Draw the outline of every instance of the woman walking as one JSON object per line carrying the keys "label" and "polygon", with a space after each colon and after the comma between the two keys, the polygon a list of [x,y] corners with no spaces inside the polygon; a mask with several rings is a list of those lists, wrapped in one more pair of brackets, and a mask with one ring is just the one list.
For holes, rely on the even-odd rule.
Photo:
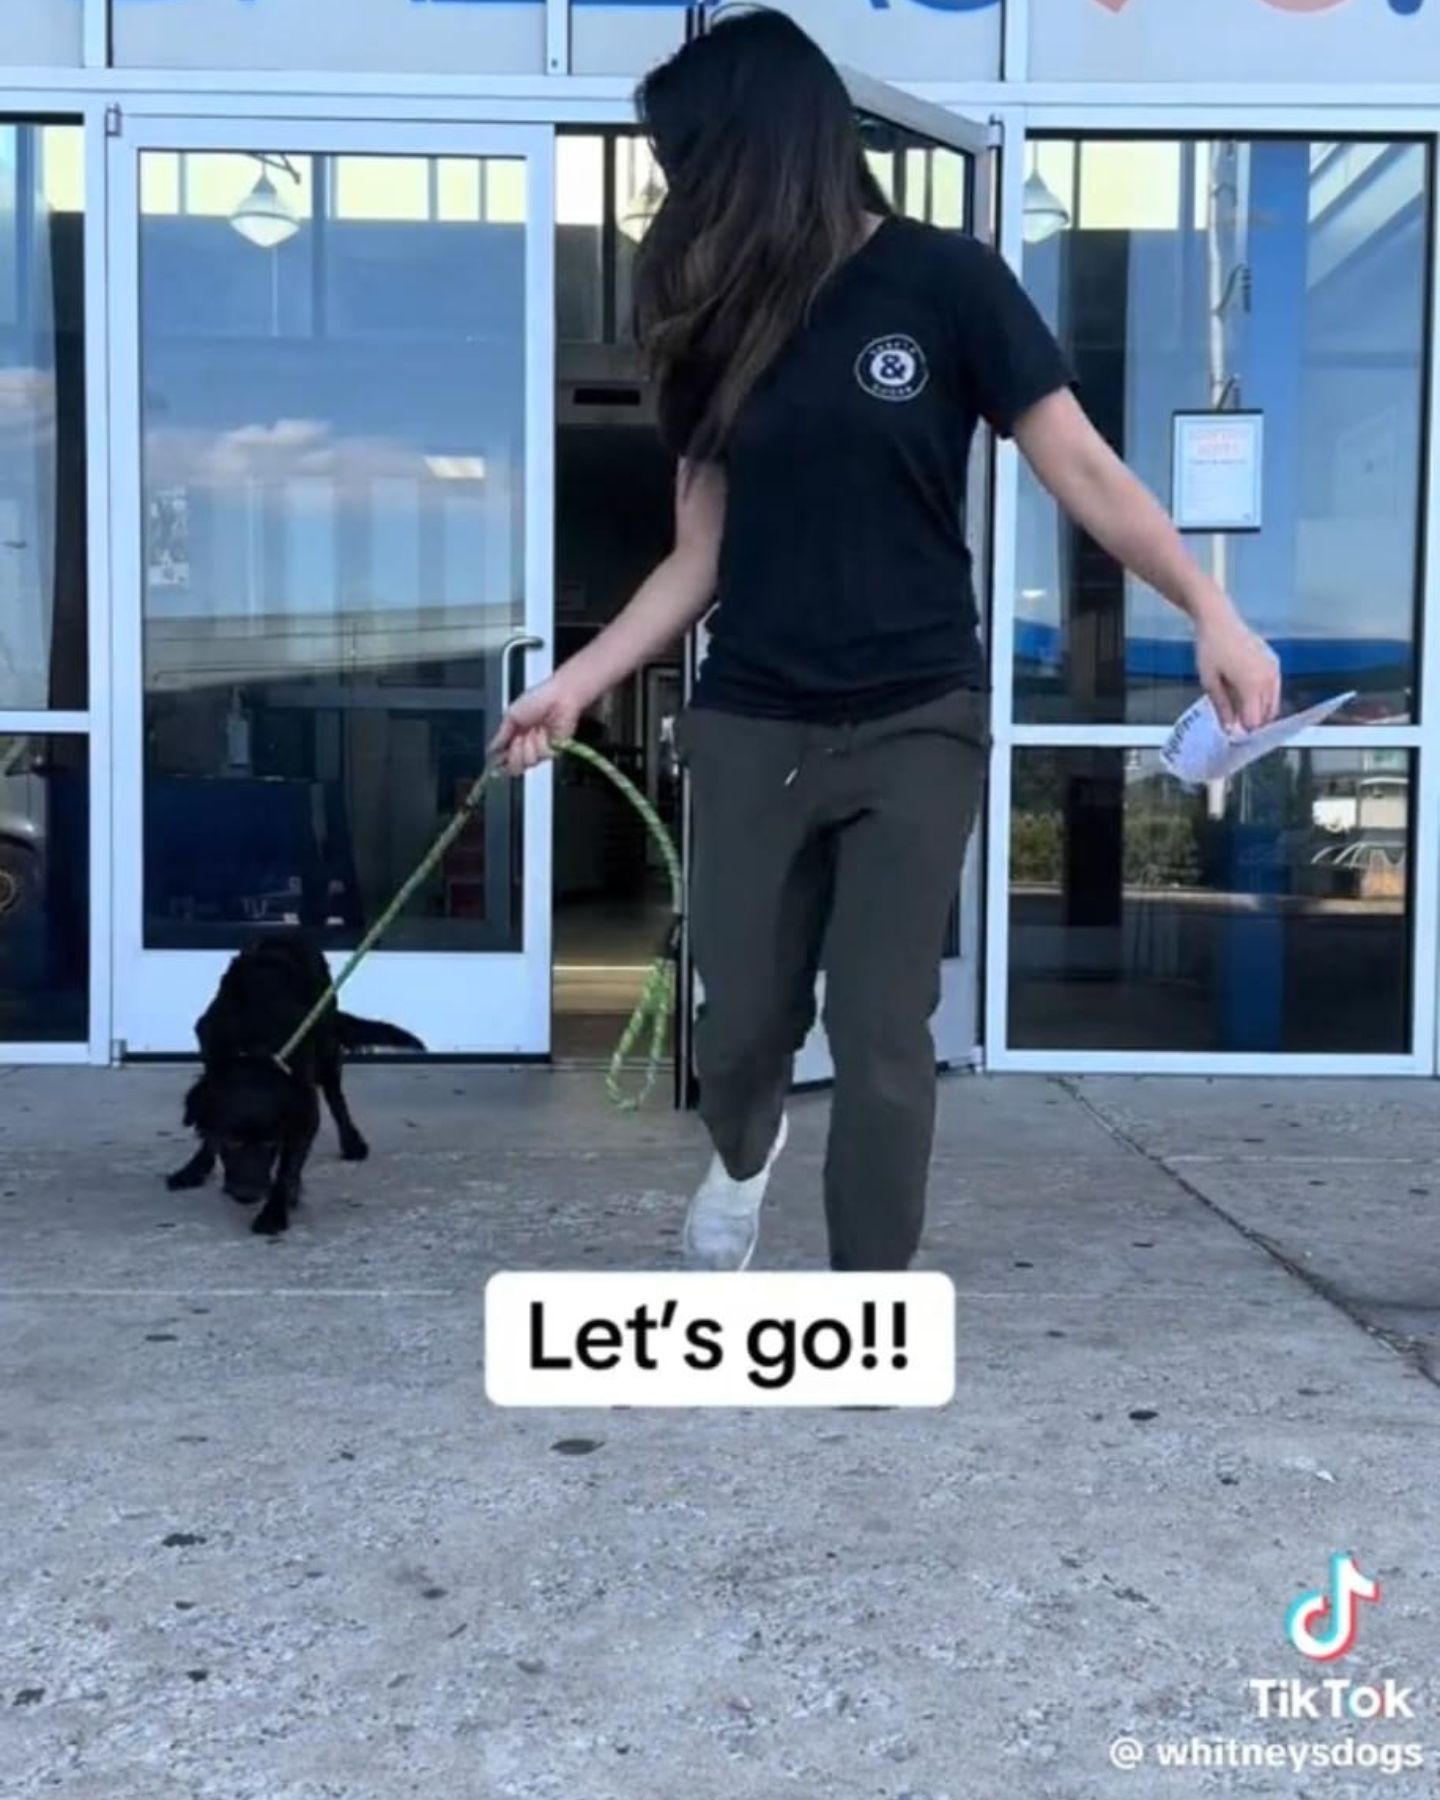
{"label": "woman walking", "polygon": [[701,1111],[716,1153],[686,1218],[686,1255],[696,1267],[743,1269],[754,1254],[765,1187],[782,1144],[793,1058],[814,1021],[816,970],[825,969],[825,1022],[836,1075],[824,1183],[832,1268],[901,1271],[920,1243],[934,1124],[935,1068],[931,1031],[945,931],[980,796],[988,742],[986,678],[963,514],[971,442],[980,421],[1014,439],[1042,482],[1089,535],[1190,617],[1202,682],[1227,720],[1256,727],[1279,707],[1279,665],[1219,588],[1193,563],[1166,514],[1087,422],[1056,341],[1002,260],[974,240],[894,216],[866,167],[848,95],[834,67],[788,17],[758,10],[719,24],[646,78],[638,102],[669,190],[644,242],[637,273],[638,329],[658,383],[662,432],[678,459],[675,548],[606,631],[511,708],[495,741],[516,774],[538,764],[591,703],[712,611],[709,649],[677,737],[691,775],[696,849],[690,905],[691,941],[705,999],[695,1038]]}

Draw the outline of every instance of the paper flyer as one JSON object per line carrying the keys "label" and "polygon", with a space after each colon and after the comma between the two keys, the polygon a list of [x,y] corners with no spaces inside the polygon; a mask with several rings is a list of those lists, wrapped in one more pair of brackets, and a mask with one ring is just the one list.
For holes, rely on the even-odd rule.
{"label": "paper flyer", "polygon": [[1250,732],[1239,729],[1227,733],[1207,695],[1190,707],[1176,723],[1159,756],[1166,771],[1187,786],[1197,786],[1225,779],[1289,743],[1304,732],[1322,724],[1356,696],[1352,690]]}

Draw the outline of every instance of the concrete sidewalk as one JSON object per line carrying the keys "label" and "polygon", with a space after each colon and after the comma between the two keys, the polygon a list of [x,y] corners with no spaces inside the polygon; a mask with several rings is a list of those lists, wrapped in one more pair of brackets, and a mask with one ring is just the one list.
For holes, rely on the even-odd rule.
{"label": "concrete sidewalk", "polygon": [[[697,1125],[663,1110],[623,1119],[606,1109],[597,1075],[420,1068],[356,1072],[351,1092],[376,1158],[348,1167],[323,1138],[303,1217],[286,1241],[263,1244],[218,1191],[170,1197],[158,1177],[180,1158],[179,1070],[11,1072],[0,1077],[1,1492],[0,1789],[13,1800],[58,1794],[82,1800],[682,1800],[1079,1800],[1224,1794],[1428,1800],[1440,1790],[1436,1615],[1440,1592],[1439,1099],[1430,1083],[956,1080],[945,1086],[929,1254],[959,1288],[960,1395],[945,1413],[495,1413],[482,1396],[480,1294],[494,1269],[673,1267],[685,1194],[703,1159]],[[1424,1742],[1428,1771],[1111,1768],[1111,1740],[1266,1742],[1296,1754],[1349,1733],[1366,1756]],[[1384,1584],[1350,1658],[1329,1669],[1306,1663],[1284,1641],[1285,1609],[1345,1549]],[[1256,1720],[1250,1679],[1330,1676],[1414,1687],[1415,1722],[1353,1725]],[[818,1192],[825,1100],[801,1101],[763,1246],[765,1266],[805,1267],[822,1260]]]}

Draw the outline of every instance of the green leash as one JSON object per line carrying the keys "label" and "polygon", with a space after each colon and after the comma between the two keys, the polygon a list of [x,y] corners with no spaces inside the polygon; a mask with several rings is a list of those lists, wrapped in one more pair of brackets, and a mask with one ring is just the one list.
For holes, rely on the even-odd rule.
{"label": "green leash", "polygon": [[[599,770],[634,807],[663,856],[670,884],[672,919],[665,943],[647,973],[642,992],[607,1068],[606,1087],[610,1099],[623,1112],[641,1108],[654,1087],[664,1058],[666,1031],[675,1009],[677,989],[676,963],[683,906],[683,879],[679,859],[669,834],[648,798],[620,770],[592,747],[572,739],[559,739],[551,745],[555,752],[573,756]],[[489,785],[506,774],[503,764],[492,761],[476,779],[457,811],[428,852],[360,942],[325,993],[317,1001],[274,1058],[288,1074],[291,1058],[381,939],[474,816]],[[626,1091],[626,1067],[648,1028],[649,1038],[640,1084]]]}

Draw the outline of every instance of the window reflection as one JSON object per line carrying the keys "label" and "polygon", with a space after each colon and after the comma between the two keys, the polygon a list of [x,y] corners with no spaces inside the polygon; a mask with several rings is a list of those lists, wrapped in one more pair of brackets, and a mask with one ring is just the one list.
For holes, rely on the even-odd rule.
{"label": "window reflection", "polygon": [[970,182],[967,158],[956,150],[932,143],[888,122],[866,117],[859,120],[866,163],[889,204],[901,215],[948,229],[963,230],[969,227]]}
{"label": "window reflection", "polygon": [[[501,648],[524,615],[525,165],[485,159],[267,156],[192,154],[142,158],[146,943],[154,947],[228,946],[257,926],[306,923],[338,945],[353,942],[419,859],[480,768],[501,707]],[[519,939],[518,805],[502,786],[414,901],[386,944],[391,949],[513,949]]]}
{"label": "window reflection", "polygon": [[88,743],[79,736],[0,735],[0,1043],[83,1042],[88,1031],[89,908],[89,798]]}
{"label": "window reflection", "polygon": [[613,139],[615,159],[613,201],[615,228],[615,325],[617,338],[624,342],[634,337],[634,274],[637,251],[666,194],[664,176],[647,141],[638,135],[624,134]]}
{"label": "window reflection", "polygon": [[608,344],[633,342],[633,278],[635,253],[664,194],[663,178],[646,138],[633,130],[599,132],[563,132],[558,136],[556,170],[558,335],[563,344]]}
{"label": "window reflection", "polygon": [[0,124],[0,708],[84,710],[87,700],[86,488],[84,410],[83,136],[80,126]]}
{"label": "window reflection", "polygon": [[1189,792],[1164,775],[1154,752],[1110,748],[1023,749],[1014,758],[1010,853],[1010,1043],[1017,1048],[1172,1051],[1402,1053],[1410,1047],[1411,823],[1415,760],[1407,751],[1329,749],[1286,753],[1254,765],[1225,787]]}
{"label": "window reflection", "polygon": [[[1414,716],[1430,175],[1428,152],[1417,143],[1072,139],[1033,144],[1026,198],[1026,284],[1069,350],[1090,415],[1141,476],[1169,500],[1173,413],[1222,405],[1265,413],[1265,525],[1256,535],[1190,538],[1192,548],[1278,648],[1297,705],[1353,687],[1361,697],[1339,721],[1406,722]],[[1017,718],[1028,721],[1168,723],[1195,691],[1193,652],[1186,621],[1068,525],[1027,470],[1022,475],[1015,669]]]}
{"label": "window reflection", "polygon": [[[560,132],[556,166],[558,329],[561,343],[633,343],[634,266],[638,248],[664,196],[664,176],[644,135],[635,131]],[[971,185],[967,157],[949,147],[933,144],[886,122],[864,118],[859,121],[866,160],[888,202],[904,215],[953,230],[968,228]]]}
{"label": "window reflection", "polygon": [[602,232],[605,206],[603,139],[597,134],[561,133],[556,138],[556,257],[557,333],[561,343],[593,343],[601,340],[603,319],[602,290],[604,275]]}

